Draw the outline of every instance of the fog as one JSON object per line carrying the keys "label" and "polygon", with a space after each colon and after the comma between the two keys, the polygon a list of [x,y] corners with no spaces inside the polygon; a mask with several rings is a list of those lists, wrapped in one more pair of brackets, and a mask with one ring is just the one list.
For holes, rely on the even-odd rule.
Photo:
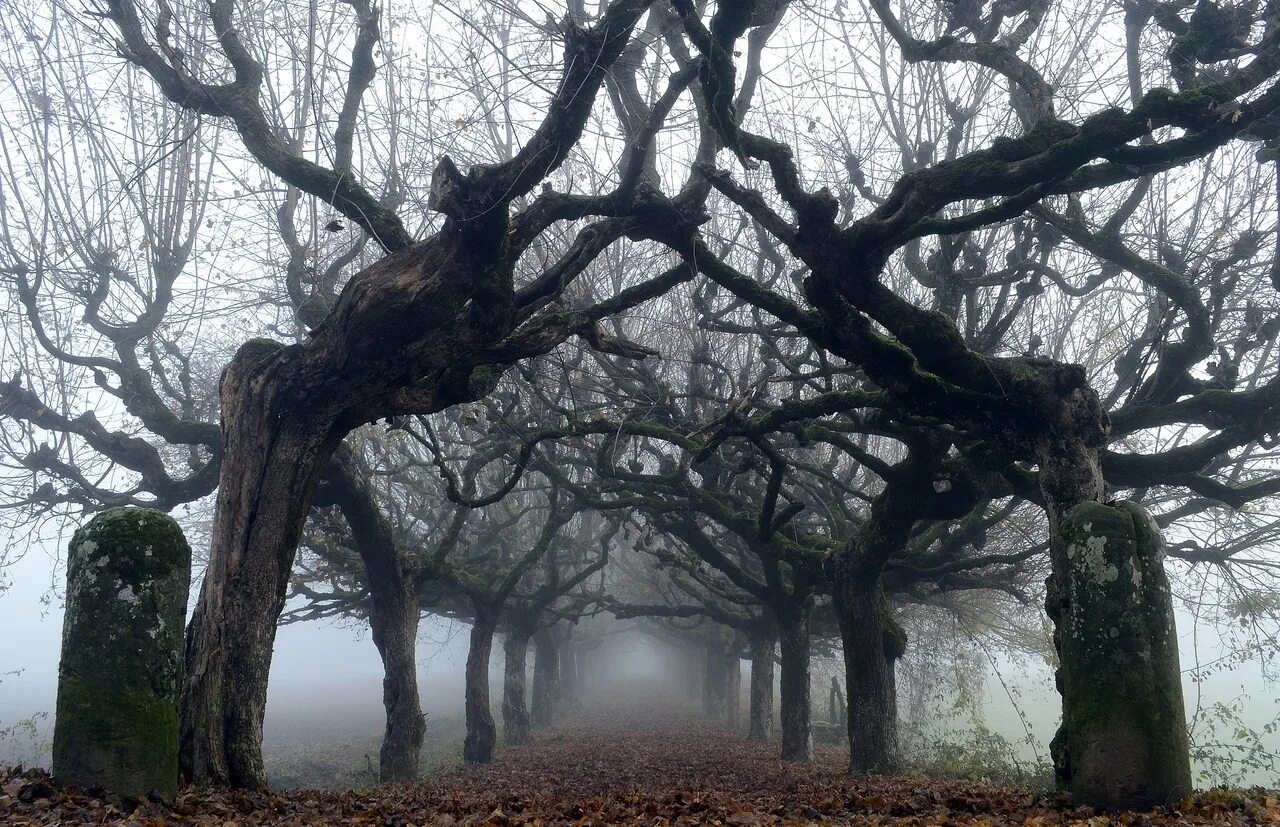
{"label": "fog", "polygon": [[[382,699],[382,665],[363,621],[342,619],[282,625],[276,635],[264,729],[264,748],[268,753],[375,739],[380,737],[385,721]],[[7,630],[0,641],[0,762],[48,764],[62,625],[62,579],[66,572],[52,542],[34,546],[4,570],[8,586],[0,595],[0,628]],[[422,621],[418,638],[419,687],[430,730],[433,723],[450,735],[460,735],[468,625],[428,615]],[[600,673],[620,684],[653,676],[659,670],[659,649],[644,635],[625,635],[600,662]],[[503,665],[499,646],[490,666],[490,685],[500,694]]]}
{"label": "fog", "polygon": [[[264,749],[273,781],[280,785],[348,786],[369,783],[384,722],[381,663],[363,621],[341,620],[282,625],[276,637],[264,734]],[[0,596],[0,703],[0,763],[48,764],[61,627],[60,579],[64,575],[51,545],[36,547],[6,569],[9,586]],[[1048,665],[1041,660],[992,655],[972,703],[961,708],[953,696],[930,706],[927,723],[911,720],[910,709],[903,708],[904,738],[961,742],[978,728],[1003,736],[1021,763],[1042,765],[1059,718],[1059,701]],[[1214,704],[1239,704],[1240,722],[1260,733],[1278,716],[1280,703],[1263,662],[1249,661],[1197,683],[1189,672],[1220,657],[1219,629],[1180,612],[1179,625],[1186,705],[1194,741],[1213,741],[1232,732],[1210,733]],[[426,770],[460,761],[461,721],[468,625],[427,615],[423,619],[418,640],[419,685],[428,723]],[[664,686],[673,694],[682,678],[661,643],[636,630],[615,635],[592,654],[593,681],[586,689],[589,703],[608,703],[609,695],[630,688]],[[842,665],[832,658],[814,658],[812,685],[816,721],[825,720],[827,691],[832,674],[843,682]],[[496,645],[490,668],[491,701],[496,715],[501,705],[502,649]],[[1278,779],[1263,769],[1253,769],[1235,778],[1237,782],[1274,786]],[[1196,762],[1198,784],[1218,780],[1211,768],[1202,759]],[[742,702],[745,708],[750,663],[742,662]],[[1268,733],[1263,744],[1272,751],[1280,750],[1280,734]],[[984,657],[979,640],[957,645]],[[904,673],[904,708],[911,690],[909,668]]]}
{"label": "fog", "polygon": [[[355,621],[342,620],[284,625],[277,631],[264,735],[267,748],[312,745],[365,737],[380,732],[385,720],[381,700],[382,666],[365,625]],[[8,631],[0,641],[0,731],[23,719],[53,713],[62,621],[60,584],[56,593],[50,586],[64,575],[56,557],[47,546],[33,549],[6,571],[11,585],[0,597],[0,625]],[[427,715],[452,716],[460,711],[463,688],[462,666],[466,655],[466,627],[448,621],[425,616],[418,644],[421,686]],[[52,720],[39,720],[39,738],[23,733],[0,742],[0,761],[47,761],[47,739]]]}

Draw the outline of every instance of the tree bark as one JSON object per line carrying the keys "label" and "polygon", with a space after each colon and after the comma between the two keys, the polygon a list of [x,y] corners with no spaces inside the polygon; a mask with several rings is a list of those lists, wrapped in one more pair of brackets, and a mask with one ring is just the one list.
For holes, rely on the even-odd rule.
{"label": "tree bark", "polygon": [[425,719],[421,709],[417,682],[416,643],[420,612],[411,584],[404,583],[403,588],[392,593],[401,599],[383,602],[374,597],[370,619],[373,639],[383,662],[383,700],[386,717],[385,732],[379,755],[380,763],[379,778],[382,783],[417,781],[419,774],[419,758],[426,730]]}
{"label": "tree bark", "polygon": [[340,508],[351,531],[354,545],[363,562],[370,594],[369,608],[372,637],[383,664],[383,700],[386,717],[384,736],[380,750],[379,779],[382,783],[416,781],[419,774],[420,753],[425,733],[425,721],[421,708],[417,682],[416,639],[420,618],[420,610],[412,576],[396,544],[392,529],[383,516],[373,494],[345,449],[339,448],[325,475],[325,484],[316,500],[328,498]]}
{"label": "tree bark", "polygon": [[841,632],[846,675],[847,699],[847,728],[850,751],[849,768],[852,773],[893,773],[900,767],[896,694],[895,665],[905,648],[905,636],[890,616],[878,576],[849,571],[848,565],[837,568],[833,591]]}
{"label": "tree bark", "polygon": [[536,632],[533,637],[535,655],[531,715],[532,728],[547,728],[553,725],[555,720],[559,677],[559,648],[554,632],[547,627]]}
{"label": "tree bark", "polygon": [[527,654],[531,635],[523,629],[511,629],[504,642],[504,688],[502,712],[504,742],[509,745],[518,745],[528,743],[530,739],[530,712],[526,701],[527,689],[526,673],[527,669]]}
{"label": "tree bark", "polygon": [[575,668],[578,690],[578,703],[582,703],[589,690],[589,650],[585,647],[581,645],[574,648],[574,655],[576,664]]}
{"label": "tree bark", "polygon": [[782,756],[783,761],[806,762],[813,760],[813,742],[811,720],[810,656],[812,607],[809,600],[797,606],[789,606],[778,614],[781,656],[781,696]]}
{"label": "tree bark", "polygon": [[1040,477],[1050,523],[1052,572],[1047,587],[1046,608],[1055,625],[1054,640],[1059,656],[1058,687],[1063,696],[1063,722],[1051,745],[1058,780],[1078,801],[1105,808],[1143,809],[1174,802],[1191,793],[1189,750],[1181,686],[1174,615],[1169,584],[1163,568],[1164,547],[1159,529],[1147,513],[1133,503],[1103,504],[1104,491],[1099,452],[1105,441],[1105,419],[1092,392],[1083,389],[1065,400],[1063,420],[1054,434],[1039,445]]}
{"label": "tree bark", "polygon": [[839,726],[847,723],[847,703],[837,677],[833,675],[831,681],[828,700],[828,719],[831,724]]}
{"label": "tree bark", "polygon": [[696,645],[690,644],[681,647],[678,652],[678,656],[682,685],[688,699],[692,701],[700,698],[702,693],[705,680],[704,671],[704,659],[703,654]]}
{"label": "tree bark", "polygon": [[471,632],[465,675],[465,720],[467,733],[464,740],[463,758],[469,764],[487,763],[491,761],[496,740],[496,729],[490,706],[488,669],[497,619],[492,612],[477,607],[476,617]]}
{"label": "tree bark", "polygon": [[296,548],[318,480],[341,436],[323,415],[296,410],[290,396],[271,379],[270,356],[279,346],[254,340],[242,347],[224,373],[220,387],[224,443],[209,563],[187,636],[184,681],[180,706],[180,764],[185,777],[197,783],[263,789],[267,784],[261,753],[262,726],[273,643]]}
{"label": "tree bark", "polygon": [[740,727],[741,660],[735,648],[730,648],[725,654],[725,726],[730,730],[736,733]]}
{"label": "tree bark", "polygon": [[774,701],[775,651],[777,639],[776,630],[771,629],[754,633],[750,637],[751,667],[748,740],[767,741],[773,736]]}
{"label": "tree bark", "polygon": [[724,721],[727,710],[727,666],[724,654],[723,644],[716,636],[707,640],[704,650],[703,687],[702,695],[703,703],[703,714],[712,721]]}
{"label": "tree bark", "polygon": [[[209,563],[188,631],[180,718],[180,763],[186,778],[194,783],[263,789],[267,782],[261,754],[262,725],[274,637],[296,549],[319,479],[341,439],[354,427],[405,404],[422,414],[485,394],[500,372],[476,375],[482,346],[500,331],[474,326],[468,303],[475,274],[493,269],[492,238],[472,227],[446,223],[446,229],[428,241],[386,257],[350,279],[332,312],[305,343],[288,346],[259,338],[245,343],[225,370],[220,383],[222,452]],[[430,393],[407,400],[403,388],[429,388]],[[497,214],[505,232],[505,209]]]}
{"label": "tree bark", "polygon": [[571,638],[566,638],[559,648],[558,659],[560,670],[560,675],[558,687],[559,695],[556,705],[559,709],[574,709],[579,705],[580,695],[579,677],[577,671],[576,647]]}

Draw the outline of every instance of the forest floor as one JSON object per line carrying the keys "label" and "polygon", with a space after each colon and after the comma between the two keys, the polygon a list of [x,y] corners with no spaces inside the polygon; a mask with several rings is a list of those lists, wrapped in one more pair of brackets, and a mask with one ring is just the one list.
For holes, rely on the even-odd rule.
{"label": "forest floor", "polygon": [[784,764],[777,759],[777,744],[755,744],[686,715],[659,715],[650,709],[617,707],[588,713],[528,746],[499,750],[492,765],[452,769],[414,785],[396,785],[349,791],[226,792],[187,787],[172,805],[144,802],[133,807],[51,783],[44,771],[0,768],[0,822],[8,824],[257,825],[449,825],[751,825],[874,824],[913,825],[977,824],[1067,825],[1280,824],[1280,792],[1212,790],[1174,808],[1148,812],[1100,814],[1032,791],[988,783],[919,777],[854,778],[843,773],[844,756],[838,748],[821,748],[813,765]]}

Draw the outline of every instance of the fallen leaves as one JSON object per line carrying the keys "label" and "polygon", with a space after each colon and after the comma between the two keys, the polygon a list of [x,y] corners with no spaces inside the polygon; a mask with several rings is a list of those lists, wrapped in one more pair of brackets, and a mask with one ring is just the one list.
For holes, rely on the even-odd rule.
{"label": "fallen leaves", "polygon": [[0,768],[0,821],[9,824],[127,824],[142,827],[173,824],[233,826],[350,824],[386,827],[436,827],[592,825],[796,825],[823,824],[910,825],[979,825],[1167,827],[1176,824],[1219,825],[1280,825],[1280,799],[1268,791],[1210,790],[1173,809],[1103,815],[1025,790],[980,783],[914,777],[850,777],[844,773],[840,750],[822,749],[813,765],[784,764],[776,759],[777,745],[749,743],[712,726],[691,721],[628,717],[613,710],[607,722],[589,720],[529,746],[501,751],[494,764],[447,773],[416,785],[393,785],[365,791],[263,793],[185,788],[173,804],[111,801],[104,793],[56,786],[43,771]]}

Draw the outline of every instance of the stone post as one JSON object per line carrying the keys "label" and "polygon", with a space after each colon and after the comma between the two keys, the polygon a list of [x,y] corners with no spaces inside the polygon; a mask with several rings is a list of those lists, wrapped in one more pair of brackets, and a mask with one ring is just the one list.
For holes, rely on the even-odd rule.
{"label": "stone post", "polygon": [[1084,502],[1067,513],[1059,526],[1060,557],[1056,558],[1047,603],[1056,625],[1055,640],[1060,658],[1059,687],[1064,699],[1064,720],[1052,748],[1059,779],[1079,802],[1110,808],[1141,809],[1173,803],[1191,793],[1190,764],[1172,599],[1163,565],[1164,547],[1159,528],[1145,511],[1133,502],[1110,503]]}
{"label": "stone post", "polygon": [[158,794],[172,801],[178,785],[178,701],[182,675],[184,628],[190,577],[191,552],[178,524],[162,511],[117,507],[100,513],[73,535],[68,554],[68,577],[53,747],[53,776],[59,781],[87,788],[100,787],[125,798]]}

